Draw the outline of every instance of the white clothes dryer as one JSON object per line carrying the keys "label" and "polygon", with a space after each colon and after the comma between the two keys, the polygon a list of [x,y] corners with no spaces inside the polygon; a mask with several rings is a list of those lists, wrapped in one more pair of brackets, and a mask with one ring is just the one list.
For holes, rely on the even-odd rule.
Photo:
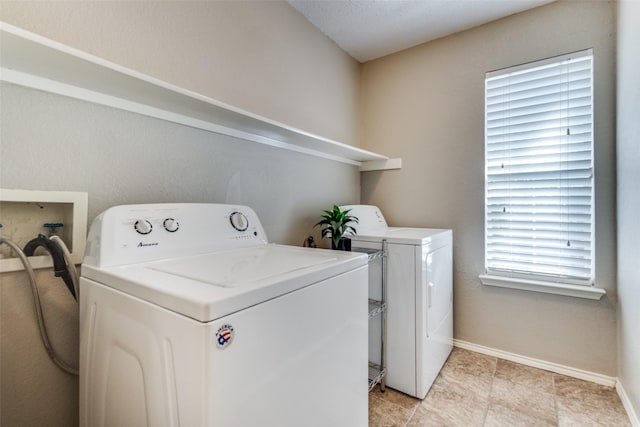
{"label": "white clothes dryer", "polygon": [[367,256],[362,254],[270,244],[255,212],[246,206],[203,204],[155,204],[120,206],[109,209],[96,218],[90,230],[80,284],[80,425],[86,427],[119,426],[218,426],[226,427],[281,426],[367,426]]}
{"label": "white clothes dryer", "polygon": [[[452,230],[442,229],[389,227],[380,209],[370,205],[348,205],[340,208],[351,209],[350,214],[358,218],[360,222],[356,225],[357,235],[352,238],[352,250],[357,252],[358,248],[382,249],[382,242],[386,241],[386,290],[387,312],[386,339],[386,385],[415,397],[424,398],[447,359],[453,347],[452,235]],[[374,354],[379,345],[376,339],[381,334],[374,330],[370,335],[370,353]]]}

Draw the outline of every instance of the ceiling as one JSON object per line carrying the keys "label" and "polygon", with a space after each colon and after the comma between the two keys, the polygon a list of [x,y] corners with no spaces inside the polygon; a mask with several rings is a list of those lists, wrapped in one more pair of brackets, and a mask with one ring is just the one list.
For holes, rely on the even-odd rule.
{"label": "ceiling", "polygon": [[301,13],[314,25],[358,61],[364,62],[460,31],[551,2],[556,0],[287,0],[291,5]]}

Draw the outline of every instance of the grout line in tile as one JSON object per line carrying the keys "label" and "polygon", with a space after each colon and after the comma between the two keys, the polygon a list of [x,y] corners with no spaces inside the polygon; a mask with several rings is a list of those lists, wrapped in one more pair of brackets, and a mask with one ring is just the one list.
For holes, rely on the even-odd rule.
{"label": "grout line in tile", "polygon": [[419,406],[422,404],[423,400],[421,400],[414,408],[411,414],[407,420],[404,425],[404,427],[407,427],[411,421],[415,414]]}
{"label": "grout line in tile", "polygon": [[552,389],[554,400],[555,411],[556,417],[556,425],[559,425],[560,421],[558,403],[558,399],[555,381],[556,375],[557,374],[552,373]]}
{"label": "grout line in tile", "polygon": [[482,425],[483,427],[486,423],[486,419],[487,417],[490,404],[492,390],[494,385],[498,362],[498,358],[496,356],[495,361],[495,365],[492,377],[491,378],[491,386],[490,384],[489,392],[486,399],[486,403],[483,415],[482,421]]}
{"label": "grout line in tile", "polygon": [[[383,402],[386,404],[389,404],[396,407],[401,409],[403,411],[408,411],[408,409],[398,404],[385,399],[374,395],[370,397]],[[416,410],[418,405],[416,407],[408,418],[405,423],[403,427],[407,427],[407,426]]]}

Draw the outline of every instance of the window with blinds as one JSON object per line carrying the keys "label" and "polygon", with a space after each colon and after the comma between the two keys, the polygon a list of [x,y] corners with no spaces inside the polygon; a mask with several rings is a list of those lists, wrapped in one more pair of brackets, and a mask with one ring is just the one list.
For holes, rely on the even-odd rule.
{"label": "window with blinds", "polygon": [[575,284],[592,285],[594,274],[593,119],[593,51],[588,50],[485,74],[485,163],[486,171],[485,256],[487,273],[521,278]]}

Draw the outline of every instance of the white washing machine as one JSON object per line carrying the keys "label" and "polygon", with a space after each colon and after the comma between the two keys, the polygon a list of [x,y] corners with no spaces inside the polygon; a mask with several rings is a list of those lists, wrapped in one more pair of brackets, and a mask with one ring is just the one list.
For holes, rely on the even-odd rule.
{"label": "white washing machine", "polygon": [[80,284],[80,425],[86,427],[117,426],[220,426],[224,427],[259,426],[367,426],[367,256],[362,254],[270,244],[255,212],[248,207],[210,204],[155,204],[120,206],[109,209],[96,218],[90,230]]}
{"label": "white washing machine", "polygon": [[[382,242],[386,240],[387,256],[386,266],[387,294],[386,361],[386,385],[415,397],[424,398],[451,352],[453,344],[452,236],[452,230],[418,228],[388,227],[385,218],[376,206],[364,205],[348,205],[341,209],[351,209],[350,214],[358,218],[359,222],[356,226],[357,234],[352,240],[352,249],[357,252],[357,248],[382,249]],[[370,335],[370,353],[375,354],[375,348],[380,348],[376,338],[381,334],[374,329]]]}

